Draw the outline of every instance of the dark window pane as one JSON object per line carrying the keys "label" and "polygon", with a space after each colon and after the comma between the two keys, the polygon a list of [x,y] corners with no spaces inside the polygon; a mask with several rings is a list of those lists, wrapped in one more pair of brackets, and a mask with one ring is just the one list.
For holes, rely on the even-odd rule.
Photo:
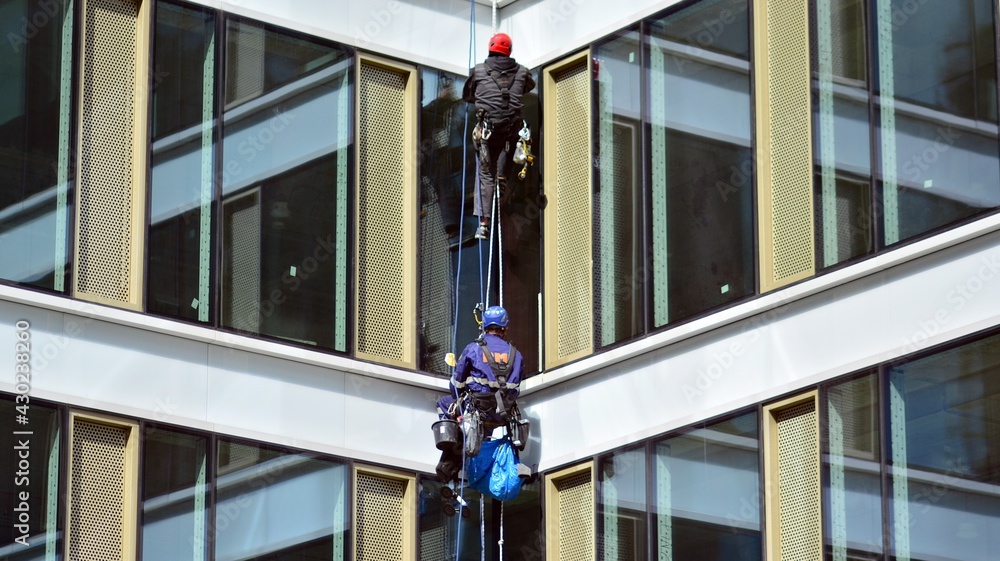
{"label": "dark window pane", "polygon": [[651,170],[652,267],[653,323],[657,327],[695,315],[754,293],[753,222],[750,79],[749,74],[748,6],[746,0],[724,0],[697,4],[649,24],[652,32],[649,54]]}
{"label": "dark window pane", "polygon": [[346,559],[347,510],[346,485],[348,471],[344,464],[303,454],[285,453],[254,444],[220,440],[218,448],[215,517],[215,559],[310,561],[341,561]]}
{"label": "dark window pane", "polygon": [[964,0],[918,3],[907,0],[879,0],[876,4],[876,24],[873,29],[878,55],[879,131],[881,147],[881,187],[885,245],[895,244],[1000,205],[1000,154],[997,129],[997,93],[994,11],[996,3],[991,0]]}
{"label": "dark window pane", "polygon": [[345,50],[301,39],[241,21],[229,21],[226,75],[232,89],[224,118],[222,227],[223,231],[222,324],[238,330],[346,352],[349,154],[351,139],[351,60]]}
{"label": "dark window pane", "polygon": [[890,497],[892,510],[893,552],[896,559],[918,560],[957,559],[968,561],[994,560],[1000,544],[1000,407],[1000,336],[994,336],[961,347],[891,367],[889,374],[889,433],[892,486]]}
{"label": "dark window pane", "polygon": [[0,58],[0,143],[0,278],[60,292],[65,292],[69,217],[71,213],[68,192],[72,165],[70,144],[72,116],[72,14],[67,0],[15,0],[0,3],[0,35],[4,40],[4,53]]}
{"label": "dark window pane", "polygon": [[753,561],[761,559],[761,525],[759,475],[759,444],[756,413],[750,413],[731,420],[707,426],[655,444],[654,473],[655,490],[654,521],[654,551],[658,551],[658,561],[668,561],[694,559],[709,561]]}
{"label": "dark window pane", "polygon": [[859,559],[882,559],[882,502],[880,460],[880,436],[878,426],[878,396],[876,375],[870,374],[861,378],[842,383],[830,388],[826,393],[827,411],[826,441],[828,446],[823,463],[827,485],[824,504],[825,538],[827,558],[832,560]]}
{"label": "dark window pane", "polygon": [[[0,418],[5,419],[5,430],[0,431],[0,469],[4,476],[0,480],[0,561],[25,561],[39,559],[62,559],[62,548],[58,523],[58,507],[63,504],[59,490],[60,468],[60,416],[57,410],[34,403],[16,402],[13,396],[6,395],[0,398]],[[13,423],[20,415],[29,421],[23,425]],[[31,432],[31,434],[15,434],[15,431]]]}
{"label": "dark window pane", "polygon": [[150,312],[205,322],[210,321],[211,284],[212,203],[215,195],[213,125],[214,121],[215,53],[214,15],[160,1],[157,11],[154,62],[152,176],[150,195],[149,257],[147,307]]}
{"label": "dark window pane", "polygon": [[598,559],[605,561],[642,561],[646,560],[647,525],[645,448],[618,453],[600,461],[600,498],[598,521],[600,529],[597,540]]}
{"label": "dark window pane", "polygon": [[143,560],[148,561],[185,559],[202,560],[207,558],[206,529],[208,525],[206,438],[157,428],[150,428],[145,431],[143,444],[142,533]]}
{"label": "dark window pane", "polygon": [[596,191],[594,197],[594,239],[595,339],[598,348],[637,336],[643,331],[643,262],[641,247],[643,221],[641,185],[641,74],[640,67],[641,51],[638,31],[630,31],[597,47],[595,65],[597,69],[597,150]]}

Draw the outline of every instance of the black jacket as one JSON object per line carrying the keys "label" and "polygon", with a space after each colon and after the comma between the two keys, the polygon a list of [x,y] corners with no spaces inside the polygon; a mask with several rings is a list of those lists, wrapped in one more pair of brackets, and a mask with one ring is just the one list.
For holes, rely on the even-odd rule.
{"label": "black jacket", "polygon": [[[522,96],[534,89],[535,85],[530,73],[525,67],[519,64],[511,57],[491,54],[484,63],[478,64],[472,69],[463,89],[463,99],[469,102],[474,102],[477,110],[485,111],[493,126],[521,124],[523,103]],[[505,100],[503,85],[506,85],[507,95]]]}

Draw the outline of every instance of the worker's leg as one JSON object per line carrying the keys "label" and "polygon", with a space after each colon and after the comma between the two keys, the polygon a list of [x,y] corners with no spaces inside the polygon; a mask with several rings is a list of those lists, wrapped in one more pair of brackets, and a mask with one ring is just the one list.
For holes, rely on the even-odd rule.
{"label": "worker's leg", "polygon": [[504,193],[507,179],[510,172],[514,167],[513,160],[513,154],[516,147],[517,137],[516,132],[501,131],[506,134],[500,135],[501,139],[497,144],[496,174],[498,187],[501,189],[501,197]]}
{"label": "worker's leg", "polygon": [[480,160],[477,165],[479,171],[478,176],[478,185],[473,188],[479,190],[474,192],[474,212],[476,216],[480,217],[482,223],[488,223],[491,212],[491,205],[495,183],[494,181],[496,165],[493,156],[492,145],[490,145],[491,153],[490,163],[484,166]]}

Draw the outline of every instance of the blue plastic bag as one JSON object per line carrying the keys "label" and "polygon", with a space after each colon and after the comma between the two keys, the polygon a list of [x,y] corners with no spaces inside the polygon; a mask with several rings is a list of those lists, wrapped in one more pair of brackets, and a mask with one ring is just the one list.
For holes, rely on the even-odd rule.
{"label": "blue plastic bag", "polygon": [[484,441],[478,455],[467,459],[466,468],[466,474],[470,486],[485,496],[489,496],[501,501],[507,501],[516,498],[520,491],[522,481],[518,476],[518,463],[508,436],[501,439]]}

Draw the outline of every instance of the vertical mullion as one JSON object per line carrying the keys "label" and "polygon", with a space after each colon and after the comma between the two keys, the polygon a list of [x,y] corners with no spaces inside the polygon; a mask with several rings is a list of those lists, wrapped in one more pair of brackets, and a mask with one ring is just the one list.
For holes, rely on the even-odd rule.
{"label": "vertical mullion", "polygon": [[819,103],[821,188],[821,196],[823,243],[823,266],[828,267],[836,264],[839,259],[838,217],[837,213],[835,140],[834,125],[833,64],[832,9],[831,0],[818,0],[813,6],[816,12],[816,21]]}
{"label": "vertical mullion", "polygon": [[668,291],[669,287],[667,276],[668,272],[667,253],[668,249],[667,228],[667,187],[665,89],[665,75],[666,69],[664,53],[656,46],[650,32],[649,43],[650,71],[649,89],[651,142],[651,175],[652,225],[653,327],[661,327],[669,322]]}
{"label": "vertical mullion", "polygon": [[213,118],[213,140],[214,144],[213,157],[213,202],[215,216],[213,232],[215,239],[211,246],[215,250],[211,262],[214,267],[214,275],[210,275],[210,279],[214,278],[214,288],[211,292],[211,304],[209,314],[212,326],[221,327],[222,323],[222,270],[224,246],[225,242],[224,237],[222,209],[223,183],[223,152],[224,128],[223,117],[227,75],[225,61],[228,18],[221,12],[215,12],[215,29],[214,36],[220,38],[216,43],[215,53],[216,69],[220,79],[214,81],[215,100]]}
{"label": "vertical mullion", "polygon": [[74,4],[73,0],[67,0],[64,5],[61,40],[60,85],[57,179],[56,187],[57,191],[55,247],[54,258],[54,290],[61,293],[65,291],[65,278],[68,250],[68,192],[69,186],[73,91],[73,56]]}
{"label": "vertical mullion", "polygon": [[207,504],[206,517],[208,521],[206,525],[205,532],[202,536],[202,540],[207,546],[205,560],[210,561],[215,561],[215,545],[217,486],[217,461],[218,438],[215,433],[211,433],[206,436],[206,451],[205,458],[207,466],[206,475],[206,500]]}
{"label": "vertical mullion", "polygon": [[875,0],[876,6],[875,39],[878,56],[878,107],[880,115],[881,165],[884,235],[884,245],[889,246],[900,240],[899,226],[898,181],[896,155],[897,151],[894,76],[893,31],[891,5],[888,0]]}
{"label": "vertical mullion", "polygon": [[348,170],[348,146],[350,135],[349,124],[353,122],[348,111],[350,96],[350,80],[351,70],[346,70],[341,84],[338,101],[337,130],[337,158],[335,238],[335,315],[334,321],[335,337],[334,350],[347,352],[347,285],[348,281],[347,260],[348,244],[347,240],[349,175]]}
{"label": "vertical mullion", "polygon": [[906,412],[903,397],[903,375],[890,366],[888,370],[889,412],[891,455],[892,510],[893,516],[891,521],[893,556],[897,561],[910,561],[910,524],[907,455],[906,430]]}
{"label": "vertical mullion", "polygon": [[56,424],[56,433],[53,440],[48,462],[46,482],[46,495],[45,526],[46,530],[45,545],[45,561],[55,561],[58,557],[58,544],[59,534],[58,530],[60,493],[59,494],[60,478],[60,452],[62,448],[61,438],[64,432],[61,420],[63,416],[61,409],[57,409],[56,414],[59,415],[59,420]]}
{"label": "vertical mullion", "polygon": [[213,143],[215,66],[216,29],[212,29],[203,62],[201,155],[201,182],[199,236],[198,307],[198,321],[207,322],[210,316],[211,242],[212,204],[214,197]]}

